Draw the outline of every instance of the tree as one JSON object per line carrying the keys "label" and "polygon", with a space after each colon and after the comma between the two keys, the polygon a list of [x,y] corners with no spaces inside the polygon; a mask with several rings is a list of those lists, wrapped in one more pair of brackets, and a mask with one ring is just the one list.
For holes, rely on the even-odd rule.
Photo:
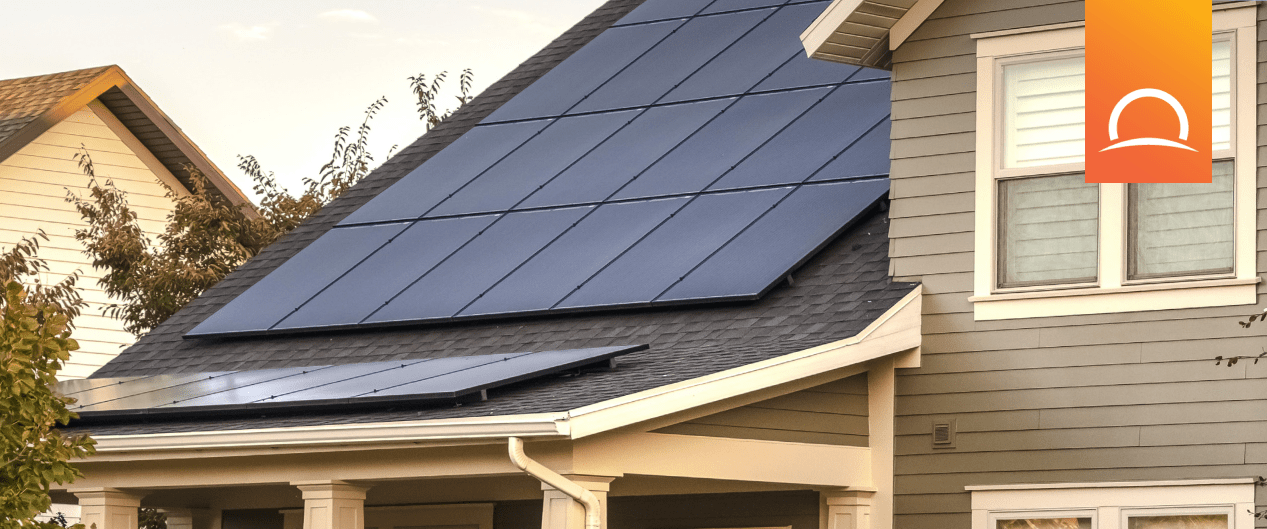
{"label": "tree", "polygon": [[34,521],[34,517],[50,508],[50,483],[64,484],[82,476],[70,463],[71,459],[86,457],[94,452],[94,441],[86,435],[66,436],[56,428],[76,416],[66,408],[74,399],[59,396],[53,390],[57,373],[78,345],[71,337],[73,321],[84,304],[75,287],[78,276],[74,273],[53,286],[40,283],[40,275],[48,271],[47,263],[37,257],[40,240],[48,240],[41,231],[36,238],[23,240],[12,248],[0,254],[0,285],[4,288],[0,301],[0,464],[0,529],[13,529],[21,527],[56,527],[55,523]]}
{"label": "tree", "polygon": [[[167,195],[175,204],[163,232],[153,241],[145,235],[127,201],[126,193],[116,187],[110,179],[99,179],[86,147],[75,156],[89,180],[86,197],[68,191],[67,200],[73,203],[89,226],[76,231],[76,238],[83,243],[94,267],[105,271],[101,280],[106,292],[120,302],[106,308],[106,315],[122,320],[127,331],[139,336],[158,325],[252,257],[344,193],[372,171],[375,162],[369,148],[370,123],[388,101],[383,97],[369,105],[353,139],[351,127],[341,127],[336,134],[330,160],[320,168],[317,178],[304,178],[302,194],[294,195],[277,183],[273,173],[264,171],[255,156],[239,156],[239,168],[252,179],[261,204],[256,208],[234,206],[224,197],[213,191],[206,177],[192,166],[185,167],[190,176],[190,194],[179,194],[168,187]],[[447,75],[443,71],[428,82],[425,74],[409,78],[418,103],[418,113],[429,131],[470,100],[472,74],[468,68],[460,77],[458,107],[442,111],[437,103]]]}

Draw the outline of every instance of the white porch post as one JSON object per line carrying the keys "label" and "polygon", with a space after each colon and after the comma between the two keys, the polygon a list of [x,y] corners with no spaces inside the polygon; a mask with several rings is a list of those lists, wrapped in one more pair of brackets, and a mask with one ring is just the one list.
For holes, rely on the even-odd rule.
{"label": "white porch post", "polygon": [[69,491],[78,497],[81,510],[80,522],[90,529],[111,529],[138,529],[138,510],[143,494],[138,494],[105,487],[88,489],[73,489]]}
{"label": "white porch post", "polygon": [[[544,492],[543,505],[542,529],[584,529],[585,523],[585,513],[583,505],[560,491],[542,482],[542,488]],[[607,529],[607,496],[610,489],[610,482],[615,479],[611,477],[572,475],[565,475],[565,477],[593,493],[598,499],[601,505],[601,529]]]}
{"label": "white porch post", "polygon": [[895,434],[895,359],[890,356],[872,362],[867,374],[868,386],[868,420],[869,424],[868,441],[871,452],[873,485],[878,492],[871,500],[872,509],[871,529],[893,529]]}
{"label": "white porch post", "polygon": [[873,521],[871,515],[872,500],[875,493],[868,491],[833,490],[820,492],[823,502],[824,517],[822,529],[870,529]]}
{"label": "white porch post", "polygon": [[303,529],[364,529],[364,502],[368,488],[335,480],[295,482],[291,484],[301,489],[304,502],[303,521]]}

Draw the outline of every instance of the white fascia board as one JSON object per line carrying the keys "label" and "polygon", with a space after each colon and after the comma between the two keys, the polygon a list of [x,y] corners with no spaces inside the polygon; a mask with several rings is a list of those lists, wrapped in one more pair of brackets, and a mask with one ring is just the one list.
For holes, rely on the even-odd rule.
{"label": "white fascia board", "polygon": [[97,453],[148,451],[235,449],[259,447],[294,447],[328,445],[364,445],[435,441],[501,439],[511,436],[530,438],[568,438],[569,428],[566,415],[554,413],[471,418],[312,426],[127,435],[95,435]]}

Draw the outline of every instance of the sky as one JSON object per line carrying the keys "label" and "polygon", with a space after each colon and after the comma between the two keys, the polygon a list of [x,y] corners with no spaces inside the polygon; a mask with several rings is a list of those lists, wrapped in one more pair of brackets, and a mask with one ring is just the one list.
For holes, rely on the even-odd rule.
{"label": "sky", "polygon": [[237,169],[238,155],[253,155],[287,187],[295,191],[328,160],[338,127],[360,125],[367,105],[385,95],[389,102],[372,123],[371,150],[380,164],[393,144],[404,148],[426,130],[417,116],[407,77],[448,71],[453,90],[440,103],[455,103],[457,76],[466,67],[475,71],[475,94],[501,77],[601,4],[603,0],[275,0],[192,2],[141,0],[110,2],[73,0],[66,2],[6,2],[0,11],[9,22],[0,36],[0,79],[11,79],[116,63],[244,191],[250,194],[251,182]]}

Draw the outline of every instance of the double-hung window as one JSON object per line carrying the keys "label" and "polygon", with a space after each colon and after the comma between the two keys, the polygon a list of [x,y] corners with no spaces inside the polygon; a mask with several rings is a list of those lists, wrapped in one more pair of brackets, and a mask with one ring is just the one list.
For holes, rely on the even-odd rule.
{"label": "double-hung window", "polygon": [[1085,84],[1084,29],[1079,23],[976,35],[978,62],[977,158],[974,313],[982,320],[1251,304],[1256,303],[1255,216],[1256,37],[1254,7],[1216,8],[1213,41],[1213,184],[1087,184],[1084,179]]}

